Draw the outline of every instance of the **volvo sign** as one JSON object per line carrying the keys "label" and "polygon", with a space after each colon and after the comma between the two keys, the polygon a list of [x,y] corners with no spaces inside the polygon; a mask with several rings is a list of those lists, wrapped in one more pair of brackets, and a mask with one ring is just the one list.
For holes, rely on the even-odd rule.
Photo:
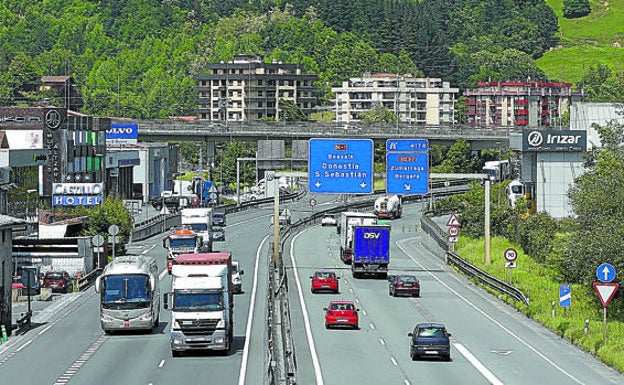
{"label": "volvo sign", "polygon": [[586,151],[587,145],[587,136],[586,131],[582,130],[523,130],[523,151]]}

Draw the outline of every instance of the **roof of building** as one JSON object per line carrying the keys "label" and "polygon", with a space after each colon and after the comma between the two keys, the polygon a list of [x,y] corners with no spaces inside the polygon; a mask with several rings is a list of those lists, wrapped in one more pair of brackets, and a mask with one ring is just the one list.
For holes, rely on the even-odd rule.
{"label": "roof of building", "polygon": [[2,214],[0,214],[0,229],[4,229],[11,228],[19,226],[27,225],[27,221],[23,219],[10,216]]}
{"label": "roof of building", "polygon": [[41,77],[41,82],[44,83],[64,83],[70,80],[70,76],[55,76],[45,75]]}

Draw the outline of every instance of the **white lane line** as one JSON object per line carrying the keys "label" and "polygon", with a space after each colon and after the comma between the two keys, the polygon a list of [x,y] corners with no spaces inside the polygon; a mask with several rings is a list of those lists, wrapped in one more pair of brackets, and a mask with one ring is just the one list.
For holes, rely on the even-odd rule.
{"label": "white lane line", "polygon": [[396,359],[392,356],[390,358],[392,363],[394,366],[398,366],[398,363]]}
{"label": "white lane line", "polygon": [[159,364],[158,367],[158,368],[162,368],[164,366],[165,362],[165,361],[166,360],[162,359]]}
{"label": "white lane line", "polygon": [[369,325],[370,329],[375,330],[376,328],[374,324],[375,323],[370,323]]}
{"label": "white lane line", "polygon": [[504,385],[502,381],[501,381],[488,369],[466,348],[460,343],[454,342],[453,345],[456,350],[470,362],[472,366],[476,368],[489,382],[492,385]]}
{"label": "white lane line", "polygon": [[261,251],[264,244],[271,235],[267,235],[262,240],[257,250],[254,271],[253,285],[248,313],[247,325],[245,335],[245,341],[239,374],[239,378],[238,385],[244,385],[245,383],[249,351],[249,347],[251,336],[251,331],[253,320],[258,282],[258,269]]}
{"label": "white lane line", "polygon": [[482,315],[507,333],[519,342],[566,376],[578,384],[585,385],[584,383],[563,369],[526,341],[477,306],[465,297],[445,283],[435,275],[429,271],[420,263],[410,255],[402,244],[410,240],[404,240],[396,243],[399,248],[417,265],[436,281]]}
{"label": "white lane line", "polygon": [[51,325],[49,325],[45,328],[36,334],[41,335],[53,327],[52,323]]}
{"label": "white lane line", "polygon": [[297,268],[293,251],[294,243],[299,236],[304,233],[300,233],[291,238],[290,250],[290,254],[293,271],[298,291],[298,294],[306,331],[306,336],[312,359],[312,363],[314,370],[317,385],[323,385],[324,383],[318,358],[311,330],[311,327],[308,314],[303,296],[303,291]]}
{"label": "white lane line", "polygon": [[156,247],[155,243],[154,245],[153,245],[147,249],[142,252],[142,254],[146,254]]}
{"label": "white lane line", "polygon": [[380,338],[378,339],[381,345],[384,346],[385,346],[385,340],[382,338]]}
{"label": "white lane line", "polygon": [[17,347],[16,352],[19,352],[20,351],[33,342],[32,340],[29,340],[26,342],[18,348]]}

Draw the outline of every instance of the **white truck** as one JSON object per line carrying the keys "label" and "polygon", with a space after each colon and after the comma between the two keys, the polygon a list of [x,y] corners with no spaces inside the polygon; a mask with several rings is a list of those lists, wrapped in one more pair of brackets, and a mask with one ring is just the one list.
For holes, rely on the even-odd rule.
{"label": "white truck", "polygon": [[378,218],[392,218],[390,219],[400,218],[402,214],[402,201],[400,196],[395,194],[396,195],[385,195],[377,198],[374,204],[374,212]]}
{"label": "white truck", "polygon": [[352,260],[353,254],[354,226],[359,225],[371,225],[377,223],[377,217],[374,213],[356,212],[342,212],[341,215],[339,224],[340,242],[340,259],[346,264],[350,264]]}
{"label": "white truck", "polygon": [[231,348],[233,340],[233,313],[232,258],[230,253],[226,252],[213,253],[185,254],[175,257],[172,267],[172,283],[171,292],[165,293],[163,300],[163,307],[171,310],[171,333],[170,340],[172,356],[178,356],[188,350],[218,350],[226,352]]}
{"label": "white truck", "polygon": [[163,239],[163,246],[167,251],[167,268],[170,275],[173,261],[178,255],[184,254],[199,253],[203,242],[202,236],[189,229],[180,229],[175,231],[174,231]]}
{"label": "white truck", "polygon": [[213,208],[186,208],[181,210],[181,225],[185,228],[190,229],[202,237],[202,243],[201,252],[212,252],[212,245],[213,241],[212,236],[212,220]]}

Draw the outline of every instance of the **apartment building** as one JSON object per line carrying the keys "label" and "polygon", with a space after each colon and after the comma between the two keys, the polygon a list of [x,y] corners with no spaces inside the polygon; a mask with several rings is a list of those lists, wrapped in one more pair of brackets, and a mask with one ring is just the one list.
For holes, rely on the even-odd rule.
{"label": "apartment building", "polygon": [[583,100],[581,93],[572,93],[572,83],[542,82],[532,82],[509,81],[505,82],[479,82],[476,89],[466,90],[463,95],[467,97],[465,104],[465,111],[466,119],[465,124],[477,127],[504,127],[509,126],[532,127],[557,127],[561,125],[562,116],[570,111],[570,105],[575,102]]}
{"label": "apartment building", "polygon": [[335,101],[336,121],[346,123],[359,121],[359,114],[380,105],[385,106],[399,117],[399,122],[417,125],[429,125],[433,126],[453,124],[456,97],[459,92],[459,88],[451,88],[449,83],[437,78],[416,78],[410,75],[384,74],[374,74],[374,75],[352,78],[343,82],[341,87],[335,87],[331,90],[336,96]]}
{"label": "apartment building", "polygon": [[237,55],[234,60],[215,64],[210,64],[205,67],[206,73],[195,75],[197,98],[196,96],[197,107],[196,114],[199,119],[220,122],[237,122],[250,120],[271,119],[278,121],[284,120],[286,110],[296,106],[306,115],[312,113],[318,102],[318,91],[313,84],[318,79],[317,75],[303,74],[301,64],[285,64],[281,62],[263,63],[261,56],[243,55]]}

